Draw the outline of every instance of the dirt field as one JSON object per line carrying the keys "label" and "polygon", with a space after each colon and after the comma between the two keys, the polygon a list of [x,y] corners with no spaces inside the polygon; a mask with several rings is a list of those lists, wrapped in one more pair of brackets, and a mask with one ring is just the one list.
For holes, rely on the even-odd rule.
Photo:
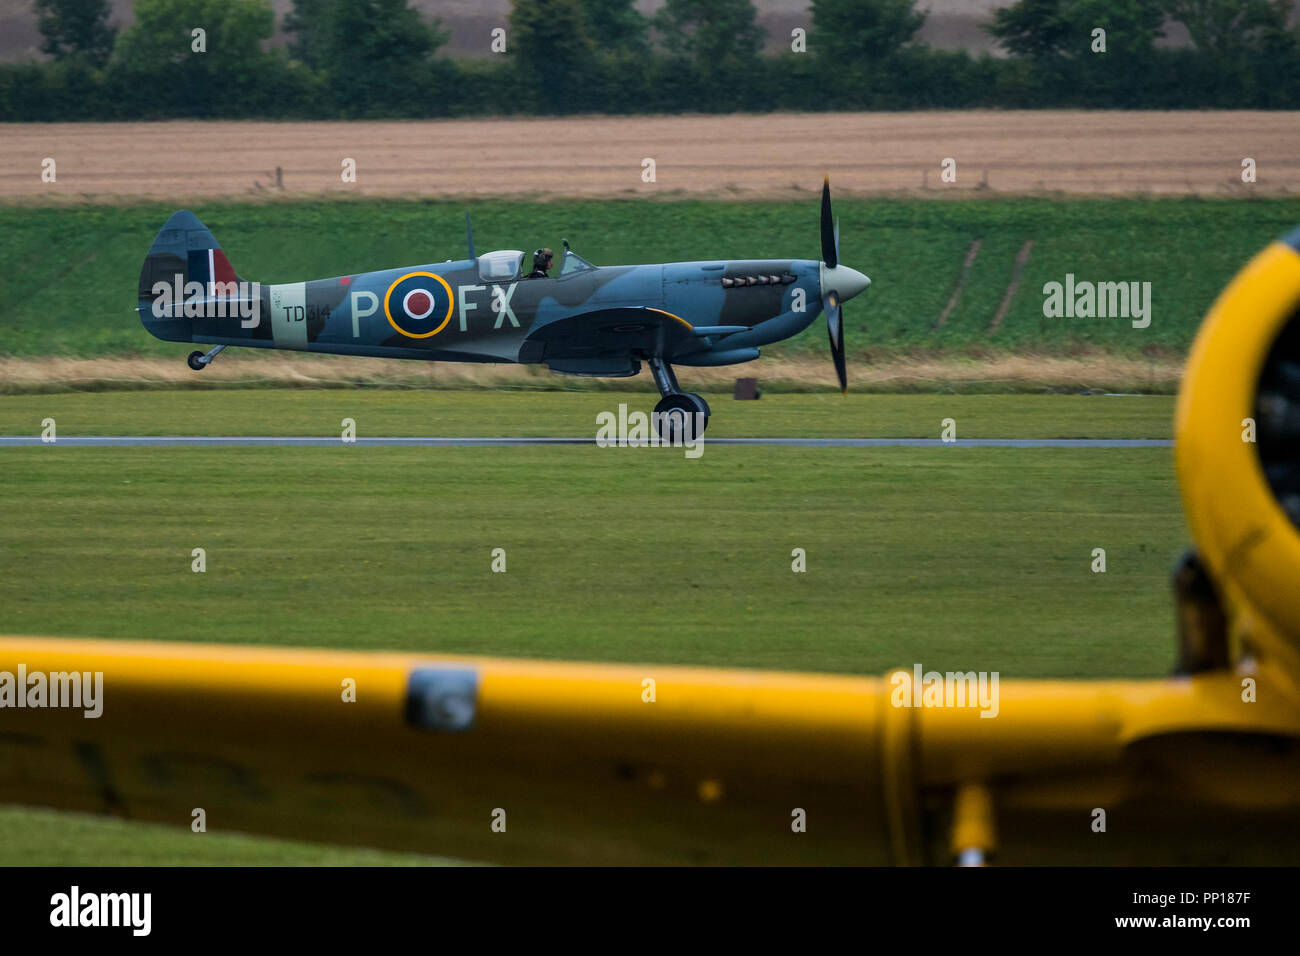
{"label": "dirt field", "polygon": [[[237,361],[219,361],[198,376],[178,358],[0,358],[0,395],[72,391],[262,387],[507,388],[530,389],[598,389],[616,391],[654,392],[647,372],[629,379],[575,379],[532,366],[407,362],[345,357],[240,355]],[[985,392],[1098,391],[1173,394],[1181,377],[1182,361],[1171,357],[1131,358],[1100,353],[1068,357],[1018,354],[996,355],[984,359],[900,356],[877,362],[852,362],[850,376],[853,390],[873,392]],[[737,377],[758,376],[762,387],[784,391],[835,390],[835,377],[829,357],[768,357],[749,365],[718,368],[678,368],[679,379],[686,388],[729,391]]]}
{"label": "dirt field", "polygon": [[[403,195],[703,196],[741,199],[801,196],[818,190],[823,173],[829,173],[838,194],[1022,192],[1207,194],[1285,193],[1300,190],[1300,114],[1271,112],[1187,112],[1169,113],[1021,111],[534,119],[335,123],[174,122],[164,123],[0,125],[0,198],[65,201],[141,197],[184,199],[228,196]],[[1245,156],[1257,161],[1258,183],[1243,186],[1240,172]],[[956,160],[956,183],[940,182],[942,160]],[[42,160],[55,159],[57,181],[42,182]],[[356,182],[341,181],[343,160],[356,160]],[[655,182],[642,181],[645,159],[654,159]]]}

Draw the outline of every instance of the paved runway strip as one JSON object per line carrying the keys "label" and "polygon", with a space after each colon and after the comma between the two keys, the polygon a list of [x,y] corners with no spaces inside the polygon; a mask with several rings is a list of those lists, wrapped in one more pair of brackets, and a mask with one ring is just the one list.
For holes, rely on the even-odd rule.
{"label": "paved runway strip", "polygon": [[[347,444],[337,437],[278,436],[71,436],[58,438],[56,442],[45,442],[38,436],[0,436],[0,447],[27,446],[49,444],[68,446],[328,446],[351,444],[362,446],[396,446],[467,447],[534,445],[595,445],[595,437],[360,437]],[[951,442],[934,439],[904,438],[706,438],[705,445],[739,445],[817,447],[999,447],[1022,448],[1172,448],[1173,440],[1157,439],[961,439]]]}

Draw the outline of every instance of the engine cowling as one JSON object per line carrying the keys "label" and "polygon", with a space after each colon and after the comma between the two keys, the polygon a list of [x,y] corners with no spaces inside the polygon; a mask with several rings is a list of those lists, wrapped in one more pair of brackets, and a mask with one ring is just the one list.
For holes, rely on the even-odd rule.
{"label": "engine cowling", "polygon": [[1178,400],[1175,429],[1177,466],[1186,514],[1202,560],[1223,596],[1238,654],[1272,659],[1290,679],[1289,693],[1300,698],[1300,234],[1300,229],[1262,251],[1237,275],[1211,308],[1191,350]]}

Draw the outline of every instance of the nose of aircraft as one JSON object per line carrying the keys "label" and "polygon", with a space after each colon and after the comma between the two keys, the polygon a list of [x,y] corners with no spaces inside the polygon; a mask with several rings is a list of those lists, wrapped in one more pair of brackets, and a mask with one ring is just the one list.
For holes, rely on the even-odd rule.
{"label": "nose of aircraft", "polygon": [[842,265],[831,267],[823,265],[822,274],[822,294],[826,295],[831,292],[835,292],[840,301],[847,301],[864,291],[871,283],[870,278],[855,269]]}

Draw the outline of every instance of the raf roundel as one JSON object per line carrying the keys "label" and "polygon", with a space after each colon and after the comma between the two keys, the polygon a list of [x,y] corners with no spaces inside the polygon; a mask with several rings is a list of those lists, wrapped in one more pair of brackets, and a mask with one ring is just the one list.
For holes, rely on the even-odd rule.
{"label": "raf roundel", "polygon": [[384,297],[384,312],[389,322],[397,332],[411,338],[428,338],[442,331],[449,322],[453,307],[453,296],[450,286],[441,276],[428,272],[412,272],[402,276],[390,285]]}

